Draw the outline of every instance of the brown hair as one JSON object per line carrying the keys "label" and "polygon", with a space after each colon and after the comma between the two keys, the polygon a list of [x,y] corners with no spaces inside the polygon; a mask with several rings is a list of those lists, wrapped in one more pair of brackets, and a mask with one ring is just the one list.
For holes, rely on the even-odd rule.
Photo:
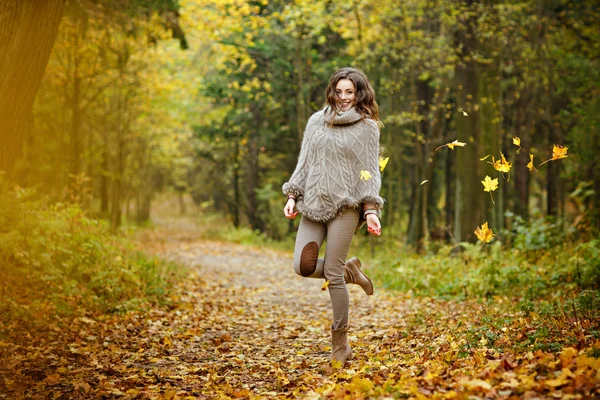
{"label": "brown hair", "polygon": [[331,77],[325,93],[326,95],[326,103],[329,107],[329,113],[334,114],[337,107],[336,96],[336,87],[339,81],[343,79],[347,79],[353,82],[356,92],[356,103],[354,107],[362,116],[362,118],[369,118],[377,122],[380,122],[379,107],[375,99],[375,92],[370,84],[366,75],[361,71],[354,68],[346,67],[338,70]]}

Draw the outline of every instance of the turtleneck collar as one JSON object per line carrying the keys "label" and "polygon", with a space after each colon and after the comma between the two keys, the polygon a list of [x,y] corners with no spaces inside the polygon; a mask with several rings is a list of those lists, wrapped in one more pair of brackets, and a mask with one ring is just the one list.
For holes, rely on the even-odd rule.
{"label": "turtleneck collar", "polygon": [[356,122],[362,119],[361,114],[353,107],[347,111],[343,111],[337,112],[333,114],[333,122],[332,119],[332,115],[329,107],[326,107],[325,112],[326,118],[326,122],[334,125],[338,125],[351,124]]}

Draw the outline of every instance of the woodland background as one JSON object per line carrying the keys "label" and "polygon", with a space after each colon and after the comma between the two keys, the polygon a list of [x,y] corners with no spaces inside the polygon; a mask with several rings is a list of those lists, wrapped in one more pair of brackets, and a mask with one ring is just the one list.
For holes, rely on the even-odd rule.
{"label": "woodland background", "polygon": [[[122,224],[123,214],[139,223],[149,219],[153,194],[168,189],[192,194],[196,203],[225,215],[236,227],[248,226],[278,240],[294,229],[281,216],[280,188],[294,168],[306,119],[323,105],[323,91],[333,70],[348,65],[364,69],[375,87],[385,126],[382,132],[383,155],[390,157],[382,192],[387,201],[383,223],[392,235],[424,251],[430,238],[457,242],[474,240],[473,229],[485,221],[497,232],[514,229],[515,221],[536,221],[547,218],[588,238],[599,225],[600,167],[595,155],[599,147],[598,118],[598,7],[594,1],[410,1],[401,3],[365,1],[158,1],[45,1],[43,7],[4,0],[2,38],[2,168],[15,183],[60,200],[77,198],[87,211],[109,220],[114,231]],[[501,180],[494,204],[482,193],[480,181],[494,170],[479,159],[489,154],[500,160],[501,151],[513,165],[509,176]],[[526,167],[531,152],[537,165],[550,157],[553,144],[569,147],[568,158],[531,172]],[[468,143],[466,148],[433,152],[439,145],[456,140]],[[521,139],[522,152],[512,144],[513,136]]]}
{"label": "woodland background", "polygon": [[[511,307],[537,319],[528,332],[529,345],[557,352],[565,345],[596,346],[600,338],[600,164],[597,157],[600,149],[600,8],[594,0],[422,1],[336,0],[54,0],[36,1],[0,0],[0,182],[0,239],[2,334],[10,336],[56,315],[113,311],[141,296],[162,300],[177,277],[176,268],[135,253],[127,238],[131,230],[151,226],[157,200],[168,194],[179,198],[179,212],[190,220],[211,222],[210,237],[290,249],[298,222],[284,219],[281,186],[293,172],[307,118],[322,106],[328,77],[339,67],[352,66],[364,70],[375,88],[384,126],[381,132],[382,156],[390,158],[383,174],[383,236],[375,239],[362,231],[355,240],[358,251],[370,252],[378,285],[422,294],[458,298],[510,297]],[[473,230],[487,222],[495,235],[490,243],[478,243]],[[499,180],[498,190],[486,194],[481,182],[487,175]],[[490,163],[493,158],[511,163],[510,172],[499,173]],[[540,163],[552,158],[555,144],[568,148],[567,157]],[[456,140],[466,147],[438,147]],[[184,199],[193,198],[193,210]],[[549,329],[543,321],[555,321]]]}

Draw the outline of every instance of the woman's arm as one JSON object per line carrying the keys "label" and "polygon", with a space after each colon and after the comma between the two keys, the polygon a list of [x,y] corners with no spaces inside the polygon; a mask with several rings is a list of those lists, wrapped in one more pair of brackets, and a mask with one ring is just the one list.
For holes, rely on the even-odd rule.
{"label": "woman's arm", "polygon": [[361,163],[364,169],[370,173],[371,179],[360,180],[359,187],[359,201],[363,206],[363,212],[373,210],[369,212],[378,215],[384,203],[383,199],[379,194],[381,187],[381,174],[379,166],[379,141],[380,135],[379,128],[375,122],[371,120],[365,120],[367,127],[362,133],[361,141],[365,150],[361,154]]}
{"label": "woman's arm", "polygon": [[380,211],[384,203],[383,199],[379,194],[381,186],[381,174],[379,166],[379,141],[380,135],[379,128],[375,122],[371,120],[365,121],[368,126],[364,133],[363,140],[366,150],[363,154],[363,160],[361,160],[366,169],[371,175],[371,179],[365,180],[361,192],[361,198],[360,200],[363,205],[362,216],[366,221],[368,231],[378,237],[381,233],[381,223],[379,219]]}
{"label": "woman's arm", "polygon": [[282,186],[282,190],[285,195],[291,196],[295,199],[303,196],[304,194],[305,183],[307,178],[308,172],[307,166],[308,162],[309,143],[315,120],[314,114],[309,120],[305,129],[298,159],[296,167],[289,180]]}

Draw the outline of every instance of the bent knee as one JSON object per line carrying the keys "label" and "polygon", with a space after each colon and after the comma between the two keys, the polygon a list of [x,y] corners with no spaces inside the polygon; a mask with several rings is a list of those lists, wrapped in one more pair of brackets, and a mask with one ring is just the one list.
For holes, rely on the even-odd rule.
{"label": "bent knee", "polygon": [[346,285],[346,282],[343,273],[339,274],[334,274],[325,272],[325,277],[330,283],[329,282],[329,287],[342,287]]}
{"label": "bent knee", "polygon": [[312,275],[315,271],[317,267],[319,248],[318,244],[315,242],[308,242],[302,250],[299,260],[294,261],[294,269],[297,274],[303,277],[307,277]]}

